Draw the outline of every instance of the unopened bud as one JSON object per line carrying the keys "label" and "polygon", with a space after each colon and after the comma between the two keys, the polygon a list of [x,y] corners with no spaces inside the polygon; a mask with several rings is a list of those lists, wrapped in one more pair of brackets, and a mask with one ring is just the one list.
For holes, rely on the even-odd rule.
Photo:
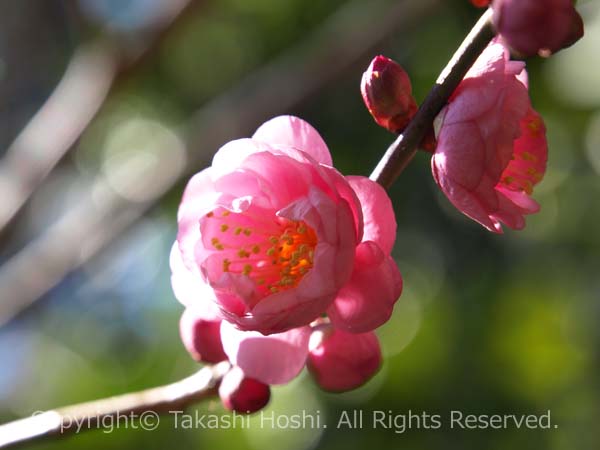
{"label": "unopened bud", "polygon": [[254,379],[245,377],[243,371],[238,367],[234,367],[224,376],[219,388],[219,395],[225,407],[232,411],[249,414],[258,411],[267,405],[270,399],[270,386]]}
{"label": "unopened bud", "polygon": [[583,36],[584,32],[583,21],[574,6],[573,0],[493,0],[493,21],[497,31],[508,46],[513,50],[523,56],[532,56],[538,54],[542,56],[549,56],[564,48],[571,46]]}
{"label": "unopened bud", "polygon": [[180,320],[180,336],[185,347],[193,358],[200,362],[216,363],[228,359],[224,352],[220,336],[220,321],[206,320],[194,310],[188,307],[184,312]]}
{"label": "unopened bud", "polygon": [[395,133],[402,131],[417,111],[417,105],[411,93],[412,89],[409,77],[399,64],[390,59],[380,55],[374,58],[369,67],[363,75],[361,83],[361,93],[366,106],[374,119],[379,125]]}
{"label": "unopened bud", "polygon": [[331,329],[324,333],[318,330],[316,339],[311,339],[310,351],[307,361],[307,368],[321,388],[328,391],[339,392],[350,390],[361,386],[374,376],[381,366],[382,358],[378,339],[374,332],[370,332],[357,334]]}

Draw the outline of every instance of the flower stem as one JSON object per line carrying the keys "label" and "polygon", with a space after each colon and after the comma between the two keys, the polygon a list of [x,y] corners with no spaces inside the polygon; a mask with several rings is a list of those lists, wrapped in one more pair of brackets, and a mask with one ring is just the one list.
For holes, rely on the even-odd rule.
{"label": "flower stem", "polygon": [[396,179],[413,158],[428,129],[432,126],[434,119],[447,102],[469,69],[494,36],[494,31],[491,21],[492,10],[488,9],[481,17],[462,43],[442,72],[428,95],[411,121],[405,129],[388,148],[369,178],[388,190]]}

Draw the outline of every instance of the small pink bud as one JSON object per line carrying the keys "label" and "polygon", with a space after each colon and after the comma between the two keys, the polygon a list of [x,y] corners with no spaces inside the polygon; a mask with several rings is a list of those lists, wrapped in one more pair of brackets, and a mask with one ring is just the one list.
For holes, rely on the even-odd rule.
{"label": "small pink bud", "polygon": [[266,384],[251,378],[246,378],[240,367],[233,367],[224,377],[219,387],[219,395],[225,407],[230,410],[240,413],[252,413],[261,409],[267,405],[270,399],[270,387]]}
{"label": "small pink bud", "polygon": [[499,34],[509,47],[523,56],[532,56],[538,54],[542,56],[548,56],[562,49],[572,45],[583,36],[584,32],[582,19],[575,8],[573,0],[493,0],[493,22]]}
{"label": "small pink bud", "polygon": [[382,360],[381,352],[377,336],[372,332],[356,334],[330,328],[326,330],[317,330],[311,338],[310,352],[307,362],[307,368],[314,377],[321,388],[328,391],[339,392],[354,389],[362,385],[375,375],[381,366]]}
{"label": "small pink bud", "polygon": [[402,131],[417,111],[417,105],[411,93],[412,89],[409,77],[399,64],[388,58],[380,55],[374,58],[362,77],[361,86],[361,91],[364,103],[374,119],[379,125],[395,133]]}
{"label": "small pink bud", "polygon": [[180,336],[185,347],[195,360],[210,363],[215,363],[228,359],[223,349],[220,334],[220,328],[221,322],[218,320],[207,320],[197,315],[192,308],[187,308],[184,312],[180,320]]}

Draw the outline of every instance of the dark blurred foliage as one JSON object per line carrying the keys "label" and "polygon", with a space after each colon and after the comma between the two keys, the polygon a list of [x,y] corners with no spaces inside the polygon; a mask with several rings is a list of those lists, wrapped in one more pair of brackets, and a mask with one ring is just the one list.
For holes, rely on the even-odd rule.
{"label": "dark blurred foliage", "polygon": [[[428,154],[419,154],[391,190],[399,226],[395,254],[406,284],[391,321],[380,330],[386,359],[380,374],[358,391],[340,395],[323,394],[305,374],[288,386],[275,388],[267,413],[288,414],[319,411],[329,427],[322,430],[273,430],[269,429],[201,430],[174,429],[172,418],[165,417],[157,431],[127,430],[89,432],[69,439],[35,444],[30,448],[222,448],[350,449],[383,447],[421,449],[597,449],[600,442],[599,342],[600,194],[600,19],[598,3],[579,1],[587,33],[580,43],[548,60],[533,59],[528,64],[533,104],[546,119],[550,149],[548,173],[534,196],[542,205],[541,213],[528,218],[525,231],[494,235],[457,213],[437,189],[430,174]],[[86,265],[66,276],[58,286],[0,330],[0,421],[7,421],[39,410],[162,384],[191,373],[196,367],[178,340],[178,319],[182,310],[169,287],[168,253],[176,231],[176,208],[186,180],[182,180],[150,212]],[[301,40],[345,3],[341,0],[310,2],[298,0],[206,0],[191,10],[185,20],[169,33],[146,64],[113,93],[97,118],[19,217],[19,232],[3,238],[4,258],[41,232],[69,203],[69,192],[79,190],[72,177],[113,170],[123,151],[152,155],[158,142],[177,154],[179,126],[209,99],[234,87],[240,79]],[[167,0],[64,0],[3,2],[0,18],[0,154],[56,86],[75,48],[103,32],[135,37],[153,24]],[[373,123],[360,98],[359,81],[372,56],[380,52],[399,61],[410,74],[417,99],[421,100],[479,13],[467,0],[442,1],[408,33],[401,29],[339,78],[289,112],[310,121],[323,135],[341,173],[368,175],[393,137]],[[358,430],[334,429],[342,410],[390,411],[394,414],[442,414],[444,423],[440,430],[411,429],[401,433],[368,426]],[[550,430],[503,430],[461,431],[448,428],[451,410],[477,414],[540,414],[550,410],[556,427]],[[199,411],[223,412],[217,400],[196,406]]]}

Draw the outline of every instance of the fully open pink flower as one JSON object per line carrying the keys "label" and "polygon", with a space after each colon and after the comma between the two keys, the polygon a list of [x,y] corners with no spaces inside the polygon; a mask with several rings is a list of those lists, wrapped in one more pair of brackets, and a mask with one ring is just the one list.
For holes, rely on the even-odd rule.
{"label": "fully open pink flower", "polygon": [[573,0],[494,0],[492,4],[494,25],[502,38],[511,48],[525,56],[530,56],[539,53],[545,56],[573,44],[583,36],[584,31],[582,18],[575,9]]}
{"label": "fully open pink flower", "polygon": [[[281,116],[264,123],[251,138],[232,141],[217,151],[212,165],[192,178],[187,187],[178,214],[179,232],[171,253],[172,283],[175,295],[187,308],[181,323],[182,338],[191,354],[201,360],[227,358],[245,377],[267,385],[288,383],[304,368],[309,352],[309,339],[314,329],[323,323],[322,315],[328,315],[332,327],[354,333],[371,331],[388,320],[402,287],[401,275],[390,254],[395,240],[396,224],[391,202],[382,187],[364,177],[344,177],[332,167],[330,154],[320,135],[307,123],[295,117]],[[213,333],[219,325],[219,337]]]}
{"label": "fully open pink flower", "polygon": [[432,159],[432,169],[434,178],[448,198],[458,209],[490,230],[501,234],[501,222],[513,229],[521,229],[525,226],[524,215],[538,212],[540,206],[530,197],[534,185],[541,180],[545,172],[547,156],[547,145],[543,120],[531,107],[525,80],[524,62],[509,61],[507,51],[499,43],[492,43],[483,53],[456,90],[448,105],[444,108],[436,120],[437,148]]}
{"label": "fully open pink flower", "polygon": [[[390,254],[395,235],[396,225],[389,198],[379,185],[363,177],[344,177],[331,166],[331,156],[322,138],[309,124],[295,117],[281,116],[262,125],[251,139],[240,139],[226,144],[215,155],[212,166],[194,176],[187,186],[178,214],[179,230],[171,258],[174,293],[184,304],[205,309],[232,323],[241,330],[254,330],[264,334],[279,333],[308,324],[333,306],[342,288],[352,288],[356,309],[370,304],[369,312],[379,319],[346,316],[353,323],[367,320],[372,328],[386,321],[401,290],[401,279]],[[381,278],[381,284],[367,286],[359,279],[363,270]],[[381,254],[376,258],[354,258],[364,245]]]}

